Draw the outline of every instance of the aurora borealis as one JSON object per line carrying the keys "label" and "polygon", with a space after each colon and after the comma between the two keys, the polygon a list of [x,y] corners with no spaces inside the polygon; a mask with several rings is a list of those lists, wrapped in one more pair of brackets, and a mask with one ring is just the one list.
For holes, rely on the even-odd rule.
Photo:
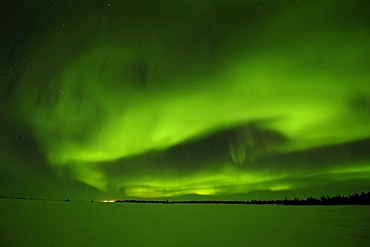
{"label": "aurora borealis", "polygon": [[369,191],[370,185],[370,26],[369,4],[366,0],[310,1],[200,1],[192,0],[184,1],[19,1],[8,1],[1,10],[0,43],[1,50],[0,67],[0,194],[21,194],[47,196],[59,195],[91,198],[108,195],[118,198],[165,198],[174,196],[229,198],[301,196]]}

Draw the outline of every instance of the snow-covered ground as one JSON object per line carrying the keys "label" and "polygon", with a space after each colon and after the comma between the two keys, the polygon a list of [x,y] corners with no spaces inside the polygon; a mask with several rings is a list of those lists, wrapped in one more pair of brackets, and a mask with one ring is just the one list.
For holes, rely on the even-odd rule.
{"label": "snow-covered ground", "polygon": [[154,246],[328,246],[370,246],[370,206],[297,206],[251,205],[181,205],[104,203],[39,201],[0,199],[0,246]]}

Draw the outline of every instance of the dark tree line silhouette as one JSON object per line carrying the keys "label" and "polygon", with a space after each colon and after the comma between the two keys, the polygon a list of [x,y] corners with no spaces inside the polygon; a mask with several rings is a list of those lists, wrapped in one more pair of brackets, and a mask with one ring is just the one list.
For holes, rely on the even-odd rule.
{"label": "dark tree line silhouette", "polygon": [[[260,204],[283,205],[370,205],[370,192],[365,193],[363,192],[360,194],[356,193],[351,195],[345,196],[338,195],[336,196],[322,196],[319,198],[309,197],[305,199],[301,199],[297,198],[293,199],[273,200],[234,200],[236,201],[228,200],[195,200],[179,201],[159,200],[117,200],[113,202],[120,203],[125,203],[160,204]],[[40,198],[25,197],[5,196],[0,196],[0,199],[7,199],[30,200],[47,200]],[[68,202],[72,201],[68,198],[62,201]],[[90,202],[94,202],[93,198]]]}
{"label": "dark tree line silhouette", "polygon": [[0,196],[0,199],[10,199],[25,200],[44,200],[46,199],[39,198],[29,197],[25,197],[9,196]]}
{"label": "dark tree line silhouette", "polygon": [[250,204],[269,204],[292,205],[370,205],[370,192],[366,193],[362,192],[361,194],[356,193],[352,195],[347,196],[343,196],[339,195],[330,197],[328,196],[321,196],[321,198],[308,197],[308,198],[302,200],[298,198],[293,199],[289,199],[285,198],[284,200],[254,200],[250,201]]}
{"label": "dark tree line silhouette", "polygon": [[309,197],[306,199],[301,199],[297,198],[293,199],[273,200],[252,200],[244,201],[236,200],[238,201],[222,200],[200,200],[178,201],[158,200],[117,200],[114,202],[121,203],[139,203],[148,204],[152,203],[163,204],[263,204],[286,205],[370,205],[370,192],[366,193],[362,192],[361,194],[356,193],[352,195],[347,196],[343,196],[339,195],[330,197],[328,196],[323,196],[320,198]]}

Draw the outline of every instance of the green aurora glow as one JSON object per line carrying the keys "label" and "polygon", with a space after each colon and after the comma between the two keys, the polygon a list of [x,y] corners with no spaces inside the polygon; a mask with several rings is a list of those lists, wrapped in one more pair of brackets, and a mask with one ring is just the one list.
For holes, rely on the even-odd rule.
{"label": "green aurora glow", "polygon": [[[370,23],[366,1],[342,1],[197,1],[95,1],[32,4],[26,1],[16,1],[7,5],[1,14],[1,45],[4,55],[1,59],[1,135],[1,165],[4,193],[20,193],[15,181],[29,181],[38,189],[44,183],[54,184],[53,179],[60,181],[77,181],[119,198],[158,198],[190,195],[236,197],[257,191],[273,191],[282,195],[291,192],[300,195],[319,193],[341,193],[368,189],[370,184],[370,70]],[[37,174],[35,179],[27,178],[25,172]],[[88,193],[94,193],[79,184]]]}

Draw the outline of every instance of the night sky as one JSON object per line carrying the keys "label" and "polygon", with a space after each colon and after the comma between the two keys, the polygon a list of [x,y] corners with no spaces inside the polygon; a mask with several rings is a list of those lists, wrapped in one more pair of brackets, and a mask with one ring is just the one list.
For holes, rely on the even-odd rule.
{"label": "night sky", "polygon": [[159,1],[100,1],[96,0],[72,1],[50,1],[12,0],[1,4],[0,19],[0,195],[82,199],[95,198],[150,198],[265,199],[345,194],[370,190],[370,5],[368,0],[224,1],[215,0]]}

